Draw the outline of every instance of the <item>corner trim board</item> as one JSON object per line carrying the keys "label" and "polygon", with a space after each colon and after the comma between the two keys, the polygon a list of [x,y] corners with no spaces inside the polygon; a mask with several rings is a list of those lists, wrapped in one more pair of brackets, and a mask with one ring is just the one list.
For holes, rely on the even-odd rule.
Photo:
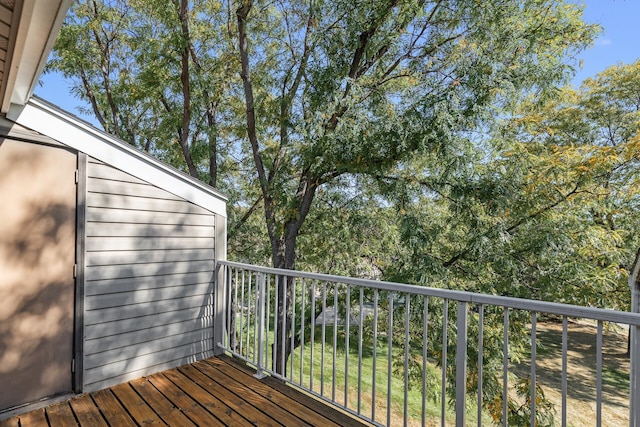
{"label": "corner trim board", "polygon": [[74,270],[76,274],[75,285],[74,322],[74,343],[73,360],[74,362],[72,378],[73,391],[80,394],[84,388],[84,321],[85,277],[85,257],[86,235],[86,205],[87,183],[87,155],[79,151],[77,159],[77,180],[76,213],[76,262]]}

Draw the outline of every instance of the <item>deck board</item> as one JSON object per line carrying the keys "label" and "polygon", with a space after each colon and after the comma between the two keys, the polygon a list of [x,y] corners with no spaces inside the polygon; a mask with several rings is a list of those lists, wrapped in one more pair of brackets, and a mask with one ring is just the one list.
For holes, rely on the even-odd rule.
{"label": "deck board", "polygon": [[181,409],[182,413],[188,417],[194,424],[200,426],[223,427],[224,425],[198,403],[169,380],[161,374],[156,374],[147,379],[177,407]]}
{"label": "deck board", "polygon": [[220,399],[229,409],[228,414],[232,416],[237,413],[243,419],[242,424],[248,423],[252,425],[267,425],[273,423],[268,416],[235,395],[225,388],[221,386],[203,373],[190,364],[179,368],[180,372],[209,393]]}
{"label": "deck board", "polygon": [[[272,377],[267,377],[260,381],[273,390],[276,390],[282,394],[288,396],[292,401],[291,406],[301,406],[316,413],[330,420],[334,424],[342,426],[348,425],[365,426],[369,426],[369,424],[355,420],[350,416],[329,406],[320,400],[314,398],[307,394],[303,394],[279,380]],[[231,358],[226,356],[222,356],[218,359],[210,359],[206,361],[209,363],[217,363],[221,361],[249,375],[253,375],[255,371]]]}
{"label": "deck board", "polygon": [[256,372],[227,356],[209,359],[141,378],[100,391],[75,397],[66,401],[0,421],[0,427],[115,426],[209,426],[239,427],[256,425],[265,426],[310,426],[333,427],[347,425],[357,427],[370,426],[307,395],[303,394],[273,378],[259,380],[252,376]]}
{"label": "deck board", "polygon": [[180,387],[183,391],[196,400],[208,411],[216,416],[225,426],[234,427],[239,427],[245,425],[247,421],[237,412],[213,395],[209,394],[207,391],[178,370],[174,370],[165,372],[165,376],[173,382],[176,386]]}
{"label": "deck board", "polygon": [[135,427],[136,423],[127,412],[114,395],[111,390],[101,390],[92,394],[93,399],[96,405],[99,407],[102,414],[110,426],[129,427]]}
{"label": "deck board", "polygon": [[152,426],[162,426],[166,425],[147,403],[135,392],[130,384],[126,383],[115,386],[110,389],[120,402],[126,402],[127,406],[126,410],[138,425]]}
{"label": "deck board", "polygon": [[265,414],[269,414],[272,420],[268,425],[278,426],[282,425],[287,426],[309,426],[304,421],[292,415],[289,411],[282,408],[245,386],[241,382],[237,382],[237,378],[231,378],[223,374],[220,376],[221,372],[210,365],[203,362],[194,364],[199,370],[222,386],[224,386],[234,394],[245,401],[249,405],[259,409]]}
{"label": "deck board", "polygon": [[167,425],[174,426],[181,426],[190,427],[194,425],[191,421],[160,392],[150,383],[144,379],[139,379],[130,382],[134,389],[149,405],[161,418]]}
{"label": "deck board", "polygon": [[[228,377],[236,379],[245,389],[250,390],[258,394],[264,399],[271,402],[278,407],[287,409],[290,414],[295,416],[310,425],[312,425],[317,422],[319,413],[303,405],[301,405],[295,400],[283,393],[275,391],[274,388],[255,378],[249,368],[245,371],[239,370],[228,363],[224,362],[219,359],[215,360],[211,359],[202,362],[213,366]],[[327,419],[322,420],[322,425],[329,427],[338,427],[344,424],[335,421],[330,418],[323,417]]]}
{"label": "deck board", "polygon": [[90,395],[82,395],[82,396],[71,399],[69,403],[78,421],[81,426],[109,427],[107,423],[102,416],[99,409],[94,403]]}
{"label": "deck board", "polygon": [[[46,408],[49,424],[52,427],[62,427],[75,425],[76,421],[75,417],[68,402],[58,403],[59,404],[52,405]],[[20,419],[24,423],[21,415]]]}

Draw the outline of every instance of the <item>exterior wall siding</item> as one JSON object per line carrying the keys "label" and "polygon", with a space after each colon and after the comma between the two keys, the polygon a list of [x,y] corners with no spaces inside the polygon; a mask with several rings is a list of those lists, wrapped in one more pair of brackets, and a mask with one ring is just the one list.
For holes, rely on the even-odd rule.
{"label": "exterior wall siding", "polygon": [[214,279],[216,222],[221,222],[214,213],[103,163],[89,158],[87,169],[84,312],[84,391],[94,391],[154,372],[213,356],[213,283]]}

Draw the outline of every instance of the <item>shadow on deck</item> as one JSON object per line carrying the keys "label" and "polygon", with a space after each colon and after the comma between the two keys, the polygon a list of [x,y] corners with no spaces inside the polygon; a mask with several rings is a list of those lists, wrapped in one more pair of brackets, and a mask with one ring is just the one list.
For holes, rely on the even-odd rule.
{"label": "shadow on deck", "polygon": [[301,393],[278,380],[270,377],[260,380],[253,377],[253,370],[226,356],[222,356],[183,366],[99,391],[72,398],[66,401],[11,418],[0,422],[0,427],[52,426],[125,426],[158,425],[181,426],[247,426],[251,425],[290,426],[370,426],[347,414],[343,413],[308,395]]}

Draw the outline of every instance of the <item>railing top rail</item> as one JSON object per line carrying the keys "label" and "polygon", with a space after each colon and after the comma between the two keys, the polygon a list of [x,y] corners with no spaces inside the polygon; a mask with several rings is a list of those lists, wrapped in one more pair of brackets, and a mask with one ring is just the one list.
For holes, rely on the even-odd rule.
{"label": "railing top rail", "polygon": [[444,298],[468,303],[494,305],[508,308],[575,317],[640,326],[640,313],[636,313],[550,302],[461,291],[374,280],[282,269],[273,268],[228,261],[216,261],[216,265],[221,265],[249,270],[262,273],[302,278],[313,280],[346,284],[382,290],[423,296]]}

